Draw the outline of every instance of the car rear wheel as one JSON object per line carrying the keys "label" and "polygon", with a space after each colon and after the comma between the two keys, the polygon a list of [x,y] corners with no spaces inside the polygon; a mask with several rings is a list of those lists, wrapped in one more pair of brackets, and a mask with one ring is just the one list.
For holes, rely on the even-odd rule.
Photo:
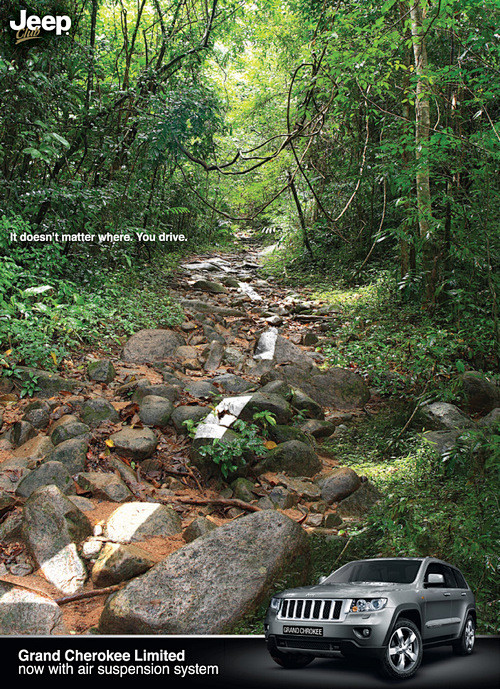
{"label": "car rear wheel", "polygon": [[454,652],[458,655],[470,655],[473,651],[475,639],[475,623],[473,617],[469,614],[467,617],[465,624],[460,637],[452,646]]}
{"label": "car rear wheel", "polygon": [[382,659],[381,666],[384,675],[393,679],[407,679],[413,676],[419,668],[422,658],[422,640],[420,632],[416,625],[411,620],[403,619],[399,619],[396,623],[390,635],[389,640]]}

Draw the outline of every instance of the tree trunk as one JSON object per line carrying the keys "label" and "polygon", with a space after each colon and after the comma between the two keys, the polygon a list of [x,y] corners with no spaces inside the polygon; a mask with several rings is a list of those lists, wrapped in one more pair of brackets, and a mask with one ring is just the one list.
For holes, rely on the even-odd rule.
{"label": "tree trunk", "polygon": [[422,261],[425,278],[425,303],[430,309],[434,304],[438,279],[439,259],[432,221],[432,208],[430,182],[429,152],[428,147],[430,128],[430,104],[426,79],[428,64],[425,40],[423,29],[423,10],[419,0],[410,0],[411,31],[416,75],[417,79],[415,110],[416,126],[415,145],[415,152],[417,164],[416,185],[419,230],[422,248]]}

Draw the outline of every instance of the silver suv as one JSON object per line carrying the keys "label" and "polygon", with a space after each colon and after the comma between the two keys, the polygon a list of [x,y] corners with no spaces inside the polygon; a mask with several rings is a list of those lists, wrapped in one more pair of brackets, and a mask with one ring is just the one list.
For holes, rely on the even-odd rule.
{"label": "silver suv", "polygon": [[414,675],[421,663],[423,647],[450,644],[459,655],[467,655],[473,652],[476,622],[475,598],[459,570],[443,561],[428,558],[383,558],[355,561],[347,564],[320,581],[319,585],[287,590],[272,598],[264,626],[268,649],[273,659],[280,665],[287,668],[305,667],[316,657],[328,657],[340,652],[346,657],[360,653],[372,655],[379,659],[383,673],[392,678],[405,679]]}

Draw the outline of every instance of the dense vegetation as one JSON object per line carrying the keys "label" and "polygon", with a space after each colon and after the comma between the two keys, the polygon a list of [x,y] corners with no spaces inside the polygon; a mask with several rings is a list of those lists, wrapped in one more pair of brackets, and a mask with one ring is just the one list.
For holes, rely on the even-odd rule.
{"label": "dense vegetation", "polygon": [[[426,453],[407,421],[416,403],[425,399],[457,400],[456,376],[468,368],[498,376],[500,334],[498,308],[500,248],[500,76],[499,8],[494,0],[385,1],[261,0],[251,3],[234,0],[89,0],[79,3],[68,0],[8,0],[0,6],[2,28],[27,5],[29,14],[69,14],[73,24],[67,36],[44,32],[38,38],[17,44],[15,32],[3,29],[0,38],[0,201],[0,341],[5,369],[19,363],[56,368],[78,347],[108,346],[141,326],[175,324],[181,315],[166,292],[167,276],[181,253],[231,244],[235,230],[271,228],[279,249],[266,264],[267,271],[330,300],[340,315],[325,350],[332,364],[355,367],[388,396],[388,416],[352,431],[339,451],[344,461],[372,476],[389,497],[371,522],[381,553],[434,553],[455,561],[484,593],[483,628],[492,631],[500,618],[490,605],[498,596],[498,435],[492,435],[473,456],[459,452],[444,464]],[[20,241],[22,234],[95,234],[93,241]],[[144,241],[143,234],[185,234],[187,242]],[[130,241],[98,240],[106,233],[130,236]]]}

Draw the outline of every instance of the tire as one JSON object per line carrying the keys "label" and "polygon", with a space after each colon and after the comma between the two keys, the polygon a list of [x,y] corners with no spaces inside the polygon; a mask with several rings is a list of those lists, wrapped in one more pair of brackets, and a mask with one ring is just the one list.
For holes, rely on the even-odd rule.
{"label": "tire", "polygon": [[461,634],[458,640],[453,643],[452,647],[455,654],[463,656],[469,655],[473,652],[475,637],[475,622],[472,615],[468,614]]}
{"label": "tire", "polygon": [[387,677],[393,679],[408,679],[416,673],[421,663],[423,650],[423,645],[421,635],[417,626],[410,620],[401,617],[396,623],[390,634],[388,643],[385,649],[381,662],[381,669],[383,674]]}
{"label": "tire", "polygon": [[302,668],[310,664],[314,660],[315,656],[306,654],[296,653],[283,653],[278,650],[274,644],[269,644],[268,647],[269,652],[273,660],[282,667],[288,669],[297,669]]}

